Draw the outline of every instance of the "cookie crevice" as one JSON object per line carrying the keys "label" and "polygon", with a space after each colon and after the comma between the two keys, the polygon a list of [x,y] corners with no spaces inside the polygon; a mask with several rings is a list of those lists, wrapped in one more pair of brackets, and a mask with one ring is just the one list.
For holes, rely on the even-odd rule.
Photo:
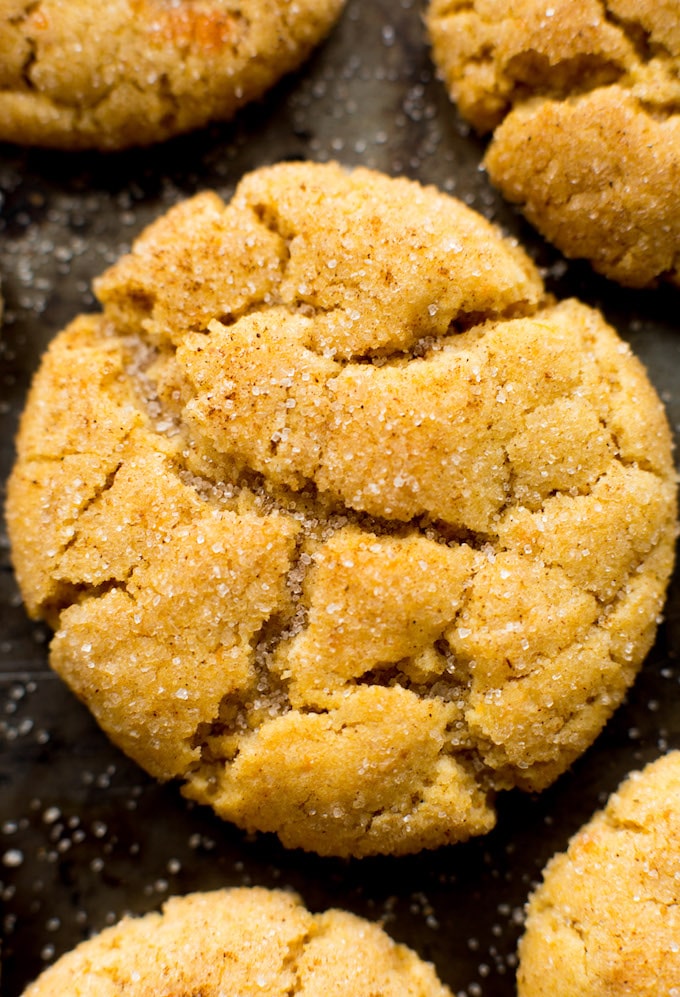
{"label": "cookie crevice", "polygon": [[96,282],[104,314],[81,317],[54,341],[37,375],[22,423],[7,509],[13,556],[29,610],[59,624],[50,651],[52,663],[118,744],[158,778],[184,780],[186,793],[249,830],[277,831],[286,845],[342,855],[401,853],[465,838],[493,825],[492,792],[510,787],[543,788],[586,748],[621,700],[653,638],[674,556],[675,478],[664,411],[641,367],[598,313],[573,300],[557,304],[547,297],[532,263],[484,221],[432,188],[332,165],[286,164],[245,177],[229,205],[206,193],[177,206],[140,236],[131,251]]}

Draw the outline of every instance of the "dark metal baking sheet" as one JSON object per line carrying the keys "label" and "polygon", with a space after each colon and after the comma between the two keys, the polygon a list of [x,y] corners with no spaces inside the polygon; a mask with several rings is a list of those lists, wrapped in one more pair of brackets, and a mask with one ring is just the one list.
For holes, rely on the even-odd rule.
{"label": "dark metal baking sheet", "polygon": [[[0,875],[3,909],[2,994],[13,997],[53,958],[127,911],[141,912],[157,906],[170,894],[236,883],[294,887],[312,909],[340,906],[384,922],[389,932],[435,962],[441,977],[459,997],[507,997],[514,993],[515,952],[525,899],[546,860],[603,801],[627,772],[680,743],[680,586],[674,581],[658,640],[626,702],[591,749],[558,783],[539,797],[511,793],[501,800],[497,829],[484,839],[408,858],[335,861],[284,850],[272,836],[249,837],[182,799],[175,785],[159,786],[113,747],[46,664],[47,630],[26,619],[10,570],[6,539],[3,535],[0,568]],[[491,188],[479,165],[484,146],[458,119],[433,71],[422,27],[422,5],[414,0],[350,0],[339,26],[306,66],[230,125],[210,128],[153,148],[112,155],[55,153],[0,146],[0,268],[6,300],[5,322],[0,335],[0,397],[2,481],[12,462],[12,440],[30,377],[48,340],[77,312],[94,308],[89,281],[128,247],[136,232],[181,197],[211,186],[227,197],[244,171],[282,159],[338,160],[414,177],[456,194],[519,238],[544,268],[549,285],[560,296],[575,294],[601,308],[645,363],[668,408],[674,431],[680,429],[680,314],[677,290],[627,291],[594,276],[584,263],[565,263]]]}

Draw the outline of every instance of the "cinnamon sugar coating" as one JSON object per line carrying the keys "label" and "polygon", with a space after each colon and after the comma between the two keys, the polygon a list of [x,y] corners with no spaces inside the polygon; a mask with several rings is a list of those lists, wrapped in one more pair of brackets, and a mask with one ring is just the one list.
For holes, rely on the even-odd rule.
{"label": "cinnamon sugar coating", "polygon": [[680,752],[674,751],[629,777],[598,814],[573,837],[566,852],[555,856],[545,869],[543,882],[529,901],[526,932],[521,942],[518,978],[518,997],[550,997],[557,992],[564,997],[622,997],[657,997],[675,994],[680,975]]}
{"label": "cinnamon sugar coating", "polygon": [[260,96],[286,73],[298,67],[330,29],[342,10],[343,0],[129,0],[109,0],[105,5],[79,0],[1,0],[0,5],[0,140],[68,149],[97,148],[107,150],[150,144],[214,121],[228,120],[243,105]]}
{"label": "cinnamon sugar coating", "polygon": [[354,997],[358,994],[379,994],[385,997],[451,997],[451,992],[437,978],[433,968],[405,946],[396,943],[376,924],[336,908],[317,914],[310,914],[295,895],[256,887],[227,889],[171,898],[160,912],[123,920],[64,955],[24,992],[25,997],[156,997],[161,993],[178,997],[223,997],[226,993],[250,997],[312,997],[321,993],[333,997]]}
{"label": "cinnamon sugar coating", "polygon": [[600,273],[628,286],[651,286],[661,279],[680,284],[680,215],[676,193],[680,177],[680,9],[677,0],[662,4],[648,0],[431,0],[427,17],[434,58],[450,94],[467,120],[480,132],[494,132],[484,161],[491,180],[508,199],[517,204],[539,231],[569,257],[587,258]]}
{"label": "cinnamon sugar coating", "polygon": [[80,317],[54,341],[34,382],[21,426],[7,509],[14,563],[28,610],[55,626],[50,661],[120,747],[158,778],[184,780],[186,793],[244,828],[276,832],[286,845],[337,855],[414,852],[488,831],[494,822],[493,793],[516,785],[536,791],[550,783],[588,746],[623,697],[652,642],[672,565],[676,511],[670,436],[663,409],[641,366],[599,313],[575,301],[549,302],[531,261],[478,215],[436,190],[361,169],[348,174],[335,165],[292,164],[263,169],[243,179],[230,205],[207,193],[178,205],[141,235],[132,251],[95,283],[104,313]]}

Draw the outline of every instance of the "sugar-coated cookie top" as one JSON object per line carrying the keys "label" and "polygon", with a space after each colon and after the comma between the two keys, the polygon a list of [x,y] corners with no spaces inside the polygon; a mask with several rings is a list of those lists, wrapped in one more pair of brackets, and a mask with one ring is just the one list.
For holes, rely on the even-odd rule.
{"label": "sugar-coated cookie top", "polygon": [[16,571],[30,612],[54,623],[51,661],[121,747],[157,777],[186,779],[188,793],[245,828],[277,832],[285,844],[332,854],[404,853],[465,838],[494,824],[492,791],[517,785],[538,790],[549,783],[590,743],[623,696],[653,638],[671,567],[675,532],[675,484],[665,412],[638,362],[597,312],[576,302],[549,303],[531,261],[479,216],[433,189],[363,170],[348,173],[333,165],[294,164],[265,169],[244,178],[229,206],[211,193],[186,201],[150,227],[96,286],[105,313],[78,318],[52,345],[35,380],[23,419],[7,508]]}
{"label": "sugar-coated cookie top", "polygon": [[104,4],[85,0],[2,0],[0,7],[0,140],[65,148],[114,149],[158,141],[212,121],[229,119],[241,105],[259,96],[285,73],[297,67],[330,29],[342,9],[344,0],[147,0],[108,0]]}
{"label": "sugar-coated cookie top", "polygon": [[428,11],[428,23],[439,67],[464,116],[480,131],[492,131],[512,108],[538,95],[565,98],[617,82],[629,88],[632,94],[660,112],[670,111],[680,94],[677,66],[680,55],[680,5],[674,0],[661,4],[651,0],[482,0],[431,0]]}
{"label": "sugar-coated cookie top", "polygon": [[354,997],[375,993],[385,997],[451,997],[451,992],[437,978],[433,968],[405,946],[394,943],[378,925],[338,909],[312,915],[294,895],[255,887],[219,890],[169,899],[161,913],[152,913],[140,918],[127,918],[62,957],[25,991],[24,997],[193,997],[220,997],[237,994],[241,997]]}
{"label": "sugar-coated cookie top", "polygon": [[674,751],[629,777],[600,812],[574,836],[566,853],[554,857],[545,870],[544,881],[530,900],[525,937],[520,944],[519,997],[650,997],[674,997],[680,985],[680,752]]}
{"label": "sugar-coated cookie top", "polygon": [[680,283],[680,213],[677,196],[680,172],[680,0],[510,0],[431,0],[427,16],[434,57],[451,95],[466,118],[480,131],[495,131],[485,162],[492,180],[509,199],[521,205],[528,218],[568,256],[587,258],[603,274],[633,286],[646,286],[661,278]]}

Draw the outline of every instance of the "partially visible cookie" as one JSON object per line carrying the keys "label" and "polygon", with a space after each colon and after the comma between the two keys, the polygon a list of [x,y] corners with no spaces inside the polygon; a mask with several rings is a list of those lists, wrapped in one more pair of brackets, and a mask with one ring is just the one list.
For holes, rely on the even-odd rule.
{"label": "partially visible cookie", "polygon": [[352,997],[373,994],[383,997],[451,997],[451,991],[438,980],[433,967],[404,945],[396,944],[378,925],[338,909],[312,915],[293,894],[253,887],[228,889],[169,899],[161,912],[123,920],[62,957],[25,990],[24,997],[182,997],[224,997],[231,994],[241,997]]}
{"label": "partially visible cookie", "polygon": [[345,0],[117,0],[97,5],[85,0],[5,0],[0,7],[0,140],[69,149],[96,148],[107,150],[152,143],[209,123],[230,118],[245,103],[260,96],[283,75],[297,67],[331,28]]}
{"label": "partially visible cookie", "polygon": [[480,216],[432,188],[366,171],[306,163],[263,169],[243,179],[230,205],[207,193],[179,205],[149,228],[126,256],[95,283],[105,313],[80,317],[55,339],[36,376],[22,421],[6,507],[14,562],[28,610],[55,625],[50,663],[90,708],[114,741],[159,779],[181,778],[188,794],[246,829],[277,832],[286,845],[337,855],[411,852],[485,833],[494,823],[494,792],[514,786],[540,790],[588,746],[624,695],[653,639],[674,555],[675,477],[664,410],[638,361],[597,312],[577,302],[549,302],[530,259]]}
{"label": "partially visible cookie", "polygon": [[629,286],[653,285],[660,278],[680,283],[680,122],[680,1],[659,4],[656,0],[516,0],[431,0],[427,17],[434,57],[452,98],[478,131],[494,133],[484,162],[490,177],[508,199],[519,204],[529,220],[569,257],[587,258],[599,272]]}
{"label": "partially visible cookie", "polygon": [[610,799],[607,806],[574,836],[566,853],[555,856],[545,869],[543,882],[530,899],[525,933],[520,943],[519,997],[658,997],[673,997],[680,992],[680,752],[674,751],[631,776]]}

